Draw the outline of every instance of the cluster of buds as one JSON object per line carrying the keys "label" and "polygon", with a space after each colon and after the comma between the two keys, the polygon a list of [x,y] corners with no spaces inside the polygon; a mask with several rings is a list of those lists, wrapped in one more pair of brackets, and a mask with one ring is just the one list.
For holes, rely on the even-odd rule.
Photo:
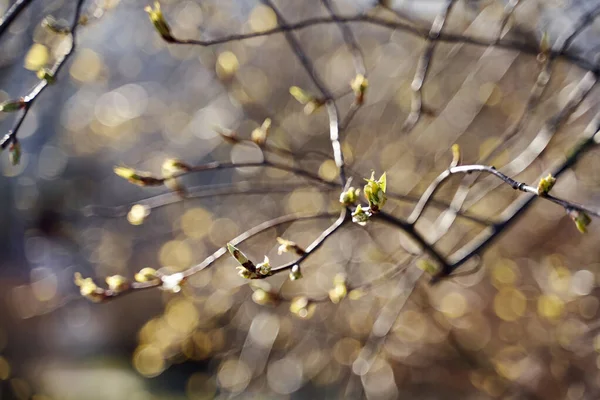
{"label": "cluster of buds", "polygon": [[116,175],[127,180],[131,183],[140,186],[144,187],[149,186],[159,186],[164,183],[164,179],[157,178],[147,173],[139,172],[132,168],[123,166],[118,166],[113,169]]}
{"label": "cluster of buds", "polygon": [[556,178],[550,174],[546,177],[541,179],[538,184],[537,191],[539,196],[546,196],[550,191],[552,189],[556,182]]}
{"label": "cluster of buds", "polygon": [[308,93],[302,89],[296,86],[292,86],[289,90],[290,94],[300,103],[304,105],[304,113],[309,116],[319,109],[325,104],[325,100],[317,98]]}
{"label": "cluster of buds", "polygon": [[[378,180],[375,180],[374,171],[370,178],[364,180],[367,182],[363,189],[364,194],[369,204],[368,207],[364,207],[360,204],[358,204],[352,213],[352,221],[362,226],[366,225],[371,216],[377,213],[385,205],[387,198],[385,194],[386,190],[386,173],[384,172]],[[356,204],[360,191],[361,190],[351,187],[340,194],[340,203],[347,207]]]}
{"label": "cluster of buds", "polygon": [[272,122],[270,118],[266,118],[263,122],[261,126],[253,130],[251,134],[251,140],[258,145],[261,146],[265,144],[269,133]]}
{"label": "cluster of buds", "polygon": [[10,100],[0,103],[0,111],[5,112],[12,112],[17,111],[24,108],[27,104],[24,98],[20,98],[16,100]]}
{"label": "cluster of buds", "polygon": [[243,252],[230,243],[228,243],[227,248],[232,257],[241,265],[237,267],[240,276],[246,279],[260,279],[271,275],[271,266],[269,260],[266,256],[263,262],[256,265],[250,260],[247,257]]}
{"label": "cluster of buds", "polygon": [[330,300],[335,304],[337,304],[343,300],[346,296],[348,294],[348,290],[346,282],[346,278],[345,274],[340,273],[335,276],[333,281],[334,287],[328,291]]}
{"label": "cluster of buds", "polygon": [[277,242],[280,244],[278,248],[278,255],[282,255],[284,253],[292,252],[296,254],[297,255],[302,256],[306,254],[305,250],[295,243],[295,242],[281,238],[282,237],[277,237]]}
{"label": "cluster of buds", "polygon": [[587,226],[591,223],[591,219],[589,215],[583,211],[572,209],[568,209],[567,212],[574,222],[578,230],[582,233],[587,233]]}
{"label": "cluster of buds", "polygon": [[311,318],[314,314],[316,308],[316,304],[312,303],[307,297],[297,297],[292,300],[290,307],[290,312],[303,319],[307,319]]}
{"label": "cluster of buds", "polygon": [[383,207],[387,199],[385,194],[386,190],[386,173],[384,172],[378,180],[374,180],[374,172],[373,172],[370,179],[364,179],[368,182],[364,187],[364,193],[366,198],[369,203],[369,207],[372,212],[375,213],[379,211],[379,209]]}
{"label": "cluster of buds", "polygon": [[158,0],[154,4],[154,9],[150,6],[145,7],[145,11],[149,14],[150,21],[152,22],[154,26],[157,31],[165,41],[170,42],[174,42],[175,40],[171,33],[170,28],[163,15]]}
{"label": "cluster of buds", "polygon": [[355,100],[356,104],[361,105],[364,103],[365,94],[368,87],[368,81],[363,74],[357,74],[354,79],[350,83],[351,88],[355,95]]}
{"label": "cluster of buds", "polygon": [[348,189],[344,191],[340,194],[340,198],[339,200],[342,205],[346,207],[352,206],[356,204],[358,200],[360,193],[360,189],[356,189],[353,187],[349,187]]}

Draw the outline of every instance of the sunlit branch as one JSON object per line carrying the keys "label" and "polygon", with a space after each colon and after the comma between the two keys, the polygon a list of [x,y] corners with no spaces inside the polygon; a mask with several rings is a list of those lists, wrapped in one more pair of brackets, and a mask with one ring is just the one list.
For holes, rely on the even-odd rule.
{"label": "sunlit branch", "polygon": [[294,261],[273,268],[272,273],[274,274],[289,270],[295,265],[300,265],[305,261],[317,250],[324,244],[326,240],[336,232],[340,228],[347,223],[351,221],[348,211],[344,208],[339,215],[338,219],[329,227],[320,234],[318,238],[313,241],[305,250],[305,254]]}
{"label": "sunlit branch", "polygon": [[[554,115],[549,118],[544,124],[536,136],[524,150],[509,163],[501,168],[503,173],[510,176],[515,176],[523,171],[542,153],[556,133],[568,119],[596,85],[598,81],[596,74],[588,71],[572,91],[565,105]],[[474,195],[466,202],[465,207],[470,208],[484,197],[485,195],[498,186],[498,182],[492,182],[489,180],[483,180],[473,186],[471,192]]]}
{"label": "sunlit branch", "polygon": [[[238,245],[249,239],[270,229],[286,224],[295,222],[319,219],[329,219],[335,217],[339,213],[320,213],[318,214],[301,215],[295,214],[282,216],[259,224],[237,236],[229,242],[234,245]],[[164,275],[159,271],[158,279],[153,280],[146,282],[132,282],[125,290],[117,292],[108,289],[104,290],[104,301],[125,295],[136,291],[154,288],[162,287],[163,284],[162,277],[169,275]],[[217,261],[227,253],[227,247],[224,246],[218,249],[211,255],[206,258],[200,263],[180,272],[182,280],[183,280],[207,268]]]}
{"label": "sunlit branch", "polygon": [[[502,213],[501,217],[501,221],[488,228],[483,231],[469,243],[451,255],[448,259],[451,264],[450,273],[466,262],[475,254],[479,254],[489,246],[494,240],[494,239],[517,221],[517,217],[525,211],[539,196],[529,196],[518,201]],[[586,129],[580,140],[569,153],[565,160],[557,164],[550,172],[553,176],[557,178],[570,168],[576,164],[580,157],[596,145],[599,141],[597,137],[600,127],[600,113],[590,123]],[[581,207],[582,210],[589,212],[593,215],[598,216],[598,210],[592,210],[587,208]],[[578,205],[573,203],[572,205],[577,207]]]}

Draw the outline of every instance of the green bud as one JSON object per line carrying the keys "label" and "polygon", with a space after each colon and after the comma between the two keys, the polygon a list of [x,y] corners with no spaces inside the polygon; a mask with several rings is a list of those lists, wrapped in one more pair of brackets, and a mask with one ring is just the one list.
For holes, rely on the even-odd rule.
{"label": "green bud", "polygon": [[51,84],[55,83],[55,78],[54,76],[48,68],[41,68],[41,69],[37,71],[37,77],[42,80],[44,80],[49,84]]}
{"label": "green bud", "polygon": [[165,41],[171,42],[175,40],[171,33],[170,28],[163,15],[158,0],[154,4],[154,8],[148,6],[144,9],[149,15],[149,17],[155,28]]}
{"label": "green bud", "polygon": [[128,281],[125,277],[118,275],[113,275],[115,276],[110,276],[106,278],[106,282],[110,290],[116,293],[119,293],[124,291],[128,289],[129,287]]}
{"label": "green bud", "polygon": [[80,288],[80,294],[87,299],[93,302],[101,302],[106,298],[104,289],[100,288],[95,284],[91,278],[82,278],[82,275],[77,272],[74,275],[74,284]]}
{"label": "green bud", "polygon": [[354,205],[358,200],[359,195],[360,193],[360,189],[356,189],[353,187],[351,187],[347,190],[342,192],[340,196],[340,203],[346,207]]}
{"label": "green bud", "polygon": [[149,186],[157,186],[165,184],[163,179],[156,178],[148,174],[139,172],[129,167],[120,166],[118,167],[114,167],[113,170],[115,174],[127,180],[131,183],[142,187]]}
{"label": "green bud", "polygon": [[11,164],[14,166],[18,165],[20,162],[21,157],[22,153],[20,142],[16,141],[15,141],[10,145],[9,149],[9,153]]}
{"label": "green bud", "polygon": [[[255,279],[259,277],[257,274],[257,268],[252,261],[248,259],[244,253],[236,247],[230,243],[228,243],[227,248],[232,257],[241,265],[237,269],[240,276],[246,279]],[[263,271],[265,271],[266,266],[263,266]],[[265,260],[268,262],[268,259]]]}
{"label": "green bud", "polygon": [[21,98],[17,100],[11,100],[0,103],[0,111],[5,112],[12,112],[17,111],[24,108],[25,107],[26,103],[23,98]]}
{"label": "green bud", "polygon": [[251,136],[252,141],[260,146],[264,144],[270,131],[271,124],[272,122],[270,118],[266,118],[260,127],[253,130]]}
{"label": "green bud", "polygon": [[301,267],[297,264],[295,264],[292,268],[289,274],[289,279],[292,281],[294,281],[302,278],[302,274],[300,268]]}
{"label": "green bud", "polygon": [[364,187],[364,193],[369,203],[370,208],[372,212],[376,212],[383,207],[387,199],[385,195],[386,189],[386,173],[383,173],[378,181],[374,179],[374,172],[373,172],[370,179],[364,179],[368,182]]}
{"label": "green bud", "polygon": [[368,85],[368,81],[363,74],[357,74],[353,80],[351,81],[350,85],[355,95],[355,99],[357,104],[363,104],[366,91]]}
{"label": "green bud", "polygon": [[146,282],[155,280],[159,278],[158,276],[158,272],[156,270],[152,268],[147,267],[142,269],[139,272],[134,275],[134,279],[138,282]]}
{"label": "green bud", "polygon": [[583,211],[571,209],[572,210],[568,210],[568,214],[573,220],[578,230],[582,233],[587,233],[587,226],[591,223],[591,219],[588,214]]}
{"label": "green bud", "polygon": [[366,225],[366,224],[369,219],[371,215],[371,214],[370,210],[364,210],[360,204],[356,207],[356,208],[354,212],[352,214],[352,221],[362,226]]}
{"label": "green bud", "polygon": [[185,163],[179,160],[175,159],[167,159],[162,165],[162,172],[163,176],[169,178],[183,173],[188,172],[193,168]]}
{"label": "green bud", "polygon": [[267,256],[265,256],[263,262],[256,265],[256,271],[258,275],[267,276],[271,275],[271,267],[270,262]]}
{"label": "green bud", "polygon": [[548,194],[553,187],[556,181],[556,177],[555,179],[550,173],[547,177],[543,178],[540,180],[537,188],[538,194],[540,196],[544,196]]}

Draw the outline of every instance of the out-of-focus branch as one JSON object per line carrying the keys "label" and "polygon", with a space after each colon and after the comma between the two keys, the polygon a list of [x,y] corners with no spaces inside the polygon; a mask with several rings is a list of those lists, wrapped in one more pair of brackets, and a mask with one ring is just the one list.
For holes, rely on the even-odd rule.
{"label": "out-of-focus branch", "polygon": [[401,129],[402,132],[410,132],[416,125],[420,118],[423,106],[422,103],[422,88],[425,81],[438,39],[445,25],[448,16],[457,0],[447,0],[446,4],[434,20],[428,34],[426,43],[421,56],[417,64],[415,74],[411,86],[412,97],[411,100],[411,109],[409,114]]}
{"label": "out-of-focus branch", "polygon": [[[85,0],[77,0],[74,15],[69,29],[72,41],[70,49],[60,57],[57,60],[51,68],[44,73],[44,78],[26,95],[17,100],[11,102],[18,105],[18,109],[20,110],[12,129],[0,140],[0,149],[3,150],[12,144],[16,144],[18,140],[17,138],[18,132],[31,107],[40,94],[52,83],[69,58],[74,53],[76,46],[76,31],[79,24],[83,4]],[[25,1],[21,7],[23,7],[29,3],[29,1]],[[0,24],[0,34],[2,29]],[[19,8],[19,11],[23,8]]]}
{"label": "out-of-focus branch", "polygon": [[[430,29],[412,26],[403,22],[393,21],[371,15],[360,14],[347,16],[338,15],[335,20],[330,17],[320,17],[312,18],[262,31],[243,34],[235,34],[209,40],[186,39],[171,37],[165,39],[168,43],[206,46],[211,46],[281,33],[305,29],[312,26],[339,23],[364,23],[390,29],[396,29],[427,40],[429,36]],[[498,47],[536,56],[541,52],[538,44],[528,43],[511,39],[505,39],[498,41],[496,39],[482,38],[465,34],[446,33],[441,32],[435,41],[450,43],[461,43],[481,47]],[[585,70],[596,72],[600,72],[600,67],[585,58],[573,54],[552,50],[548,54],[560,57]]]}
{"label": "out-of-focus branch", "polygon": [[313,64],[292,32],[288,23],[271,0],[261,0],[261,2],[272,9],[277,17],[278,23],[284,29],[284,35],[292,50],[311,79],[322,95],[322,99],[326,102],[326,107],[329,119],[329,125],[330,139],[332,146],[335,163],[339,170],[339,174],[342,186],[346,184],[345,163],[339,139],[340,130],[339,119],[339,112],[334,97],[324,83],[320,79],[315,70]]}
{"label": "out-of-focus branch", "polygon": [[344,23],[338,20],[338,17],[334,6],[330,0],[321,0],[322,3],[328,11],[329,14],[335,22],[341,32],[344,39],[351,52],[357,75],[366,75],[366,67],[363,53],[359,46],[355,36],[350,27],[349,27]]}
{"label": "out-of-focus branch", "polygon": [[7,30],[10,25],[18,16],[33,0],[16,0],[10,7],[6,12],[0,19],[0,36]]}
{"label": "out-of-focus branch", "polygon": [[504,31],[511,17],[520,3],[520,0],[509,0],[505,6],[502,17],[499,30],[497,34],[496,42],[500,41],[504,34]]}

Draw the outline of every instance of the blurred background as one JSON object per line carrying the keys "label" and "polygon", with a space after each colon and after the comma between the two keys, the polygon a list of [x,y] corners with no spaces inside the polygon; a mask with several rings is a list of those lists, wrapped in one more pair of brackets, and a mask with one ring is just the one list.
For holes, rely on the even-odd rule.
{"label": "blurred background", "polygon": [[[77,271],[103,285],[104,276],[119,274],[130,278],[143,267],[180,271],[197,264],[240,233],[281,215],[339,211],[339,191],[274,169],[241,168],[195,174],[182,180],[192,194],[213,186],[238,189],[238,195],[217,194],[183,200],[161,188],[138,188],[113,174],[113,166],[123,164],[158,174],[165,158],[175,157],[188,163],[261,161],[265,155],[251,142],[228,144],[215,129],[230,130],[244,139],[267,118],[273,119],[268,142],[295,154],[268,156],[272,160],[295,165],[337,183],[325,111],[307,115],[288,91],[294,85],[319,93],[281,34],[207,47],[167,44],[157,34],[143,9],[148,4],[135,0],[92,0],[84,2],[85,23],[78,28],[75,52],[52,85],[36,101],[18,134],[24,151],[20,164],[12,167],[7,152],[0,154],[0,399],[204,399],[221,398],[300,399],[304,398],[433,399],[595,399],[600,397],[600,341],[598,320],[600,265],[597,220],[582,236],[562,208],[545,201],[536,201],[482,254],[479,268],[431,287],[415,265],[417,246],[400,231],[379,223],[346,226],[302,265],[303,279],[292,282],[281,274],[252,285],[236,275],[234,260],[228,258],[193,276],[177,294],[152,289],[103,304],[92,304],[80,298],[72,276]],[[535,108],[526,112],[528,99],[542,67],[538,56],[508,48],[477,46],[459,41],[437,43],[422,93],[426,112],[410,132],[400,130],[411,110],[411,83],[426,41],[401,30],[354,22],[350,26],[364,55],[369,81],[366,102],[343,133],[342,148],[357,185],[372,173],[387,172],[388,188],[405,199],[388,201],[385,210],[406,219],[419,195],[451,161],[451,144],[460,144],[464,163],[477,163],[502,144],[487,162],[532,185],[552,166],[563,160],[598,111],[599,94],[594,85],[576,109],[562,118],[556,131],[547,123],[561,112],[587,71],[562,59],[553,62],[549,82]],[[567,48],[567,53],[594,65],[600,46],[595,0],[541,1],[458,0],[449,13],[443,32],[490,40],[498,37],[537,47],[545,33],[551,46],[559,45],[587,15],[590,23]],[[48,31],[39,24],[47,15],[70,22],[75,1],[32,1],[0,39],[0,101],[22,97],[38,82],[36,71],[53,63],[69,44],[69,37]],[[211,39],[277,27],[273,10],[254,0],[164,0],[161,8],[176,38]],[[295,34],[345,116],[354,100],[349,84],[356,74],[351,54],[336,24],[319,24]],[[332,3],[340,15],[368,14],[427,30],[447,1],[425,0],[372,1],[337,0]],[[331,223],[326,218],[281,225],[239,245],[255,261],[267,254],[275,265],[293,260],[290,254],[277,255],[278,235],[306,247]],[[599,152],[593,149],[557,181],[554,195],[593,206],[600,202]],[[467,194],[464,210],[484,221],[493,221],[523,198],[512,190],[486,180]],[[483,230],[482,223],[459,217],[435,245],[446,256],[458,251]],[[290,23],[329,14],[320,0],[276,0],[275,4]],[[416,227],[428,241],[436,241],[442,207],[429,207]],[[327,295],[340,271],[355,290],[339,304],[332,304]],[[136,202],[155,206],[142,225],[127,220],[128,209]],[[462,180],[457,176],[435,198],[449,203]],[[15,114],[1,113],[0,132],[11,130]],[[504,135],[525,113],[527,117],[510,142]],[[293,314],[296,296],[308,296],[304,312]],[[519,3],[502,31],[505,6]],[[266,302],[258,294],[278,293],[279,301]],[[249,188],[265,188],[265,193],[242,193]],[[2,14],[12,2],[0,0]]]}

